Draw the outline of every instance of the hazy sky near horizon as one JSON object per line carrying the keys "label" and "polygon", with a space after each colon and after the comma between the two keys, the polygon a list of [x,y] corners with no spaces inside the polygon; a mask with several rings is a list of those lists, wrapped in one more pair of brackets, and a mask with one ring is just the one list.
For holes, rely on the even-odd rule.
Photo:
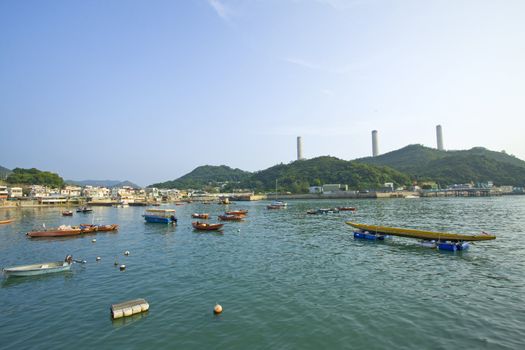
{"label": "hazy sky near horizon", "polygon": [[304,157],[331,155],[347,160],[371,155],[371,130],[378,129],[380,154],[416,143],[436,147],[435,125],[442,124],[445,149],[465,149],[480,146],[525,158],[525,1],[410,0],[328,0],[58,1],[5,1],[0,2],[0,165],[7,167],[32,167],[57,172],[66,179],[125,179],[144,185],[177,178],[202,164],[227,165],[251,171],[260,170],[281,162],[286,163],[296,159],[296,136],[302,136]]}

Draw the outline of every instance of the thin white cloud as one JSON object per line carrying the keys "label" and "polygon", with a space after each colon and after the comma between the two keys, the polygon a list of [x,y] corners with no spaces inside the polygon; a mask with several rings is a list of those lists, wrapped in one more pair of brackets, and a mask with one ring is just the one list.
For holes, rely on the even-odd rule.
{"label": "thin white cloud", "polygon": [[214,9],[218,16],[222,18],[223,20],[228,21],[230,20],[232,13],[231,9],[224,4],[224,3],[219,0],[208,0],[209,5]]}
{"label": "thin white cloud", "polygon": [[301,59],[293,58],[287,57],[289,58],[284,58],[284,61],[292,64],[300,66],[304,68],[315,70],[323,70],[321,69],[323,68],[318,65]]}

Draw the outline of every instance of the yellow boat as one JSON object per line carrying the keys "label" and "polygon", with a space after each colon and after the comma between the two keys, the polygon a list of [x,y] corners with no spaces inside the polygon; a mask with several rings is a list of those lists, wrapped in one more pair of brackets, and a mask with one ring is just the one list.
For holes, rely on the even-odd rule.
{"label": "yellow boat", "polygon": [[497,238],[494,234],[482,233],[477,235],[471,234],[460,234],[440,232],[428,231],[412,229],[388,227],[375,225],[360,224],[349,221],[345,223],[360,230],[390,235],[411,238],[427,240],[456,241],[474,241],[493,240]]}

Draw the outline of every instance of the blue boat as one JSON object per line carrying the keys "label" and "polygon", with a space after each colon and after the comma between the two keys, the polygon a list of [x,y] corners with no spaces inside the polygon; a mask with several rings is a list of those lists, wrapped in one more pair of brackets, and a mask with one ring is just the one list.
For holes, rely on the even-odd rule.
{"label": "blue boat", "polygon": [[150,223],[177,224],[177,219],[175,216],[175,209],[148,209],[143,215],[146,222]]}
{"label": "blue boat", "polygon": [[367,231],[362,232],[356,231],[354,233],[354,238],[358,239],[377,240],[383,240],[385,239],[385,235],[378,234],[372,233],[370,233]]}
{"label": "blue boat", "polygon": [[437,246],[439,250],[454,251],[459,251],[466,250],[470,247],[469,246],[468,242],[439,242]]}

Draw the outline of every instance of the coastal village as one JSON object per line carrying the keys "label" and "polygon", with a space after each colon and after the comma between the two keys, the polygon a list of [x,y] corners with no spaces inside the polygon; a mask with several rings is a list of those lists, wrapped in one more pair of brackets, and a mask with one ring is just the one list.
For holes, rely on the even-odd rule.
{"label": "coastal village", "polygon": [[491,196],[521,194],[525,193],[523,187],[505,186],[494,186],[491,181],[484,183],[455,184],[443,189],[436,188],[429,184],[425,186],[414,185],[408,188],[403,187],[395,188],[393,183],[385,183],[380,190],[349,190],[347,185],[339,184],[326,184],[322,186],[311,186],[308,194],[276,193],[257,194],[247,190],[230,193],[220,192],[220,186],[212,193],[199,190],[187,190],[152,188],[136,188],[131,186],[111,187],[83,186],[67,185],[60,189],[39,185],[32,185],[23,187],[0,185],[0,207],[14,207],[55,206],[59,205],[68,206],[86,205],[97,206],[112,206],[116,207],[158,205],[162,203],[171,203],[192,201],[213,202],[226,200],[239,201],[252,201],[278,198],[284,200],[299,199],[379,198],[445,197],[450,196],[460,197],[477,196]]}

